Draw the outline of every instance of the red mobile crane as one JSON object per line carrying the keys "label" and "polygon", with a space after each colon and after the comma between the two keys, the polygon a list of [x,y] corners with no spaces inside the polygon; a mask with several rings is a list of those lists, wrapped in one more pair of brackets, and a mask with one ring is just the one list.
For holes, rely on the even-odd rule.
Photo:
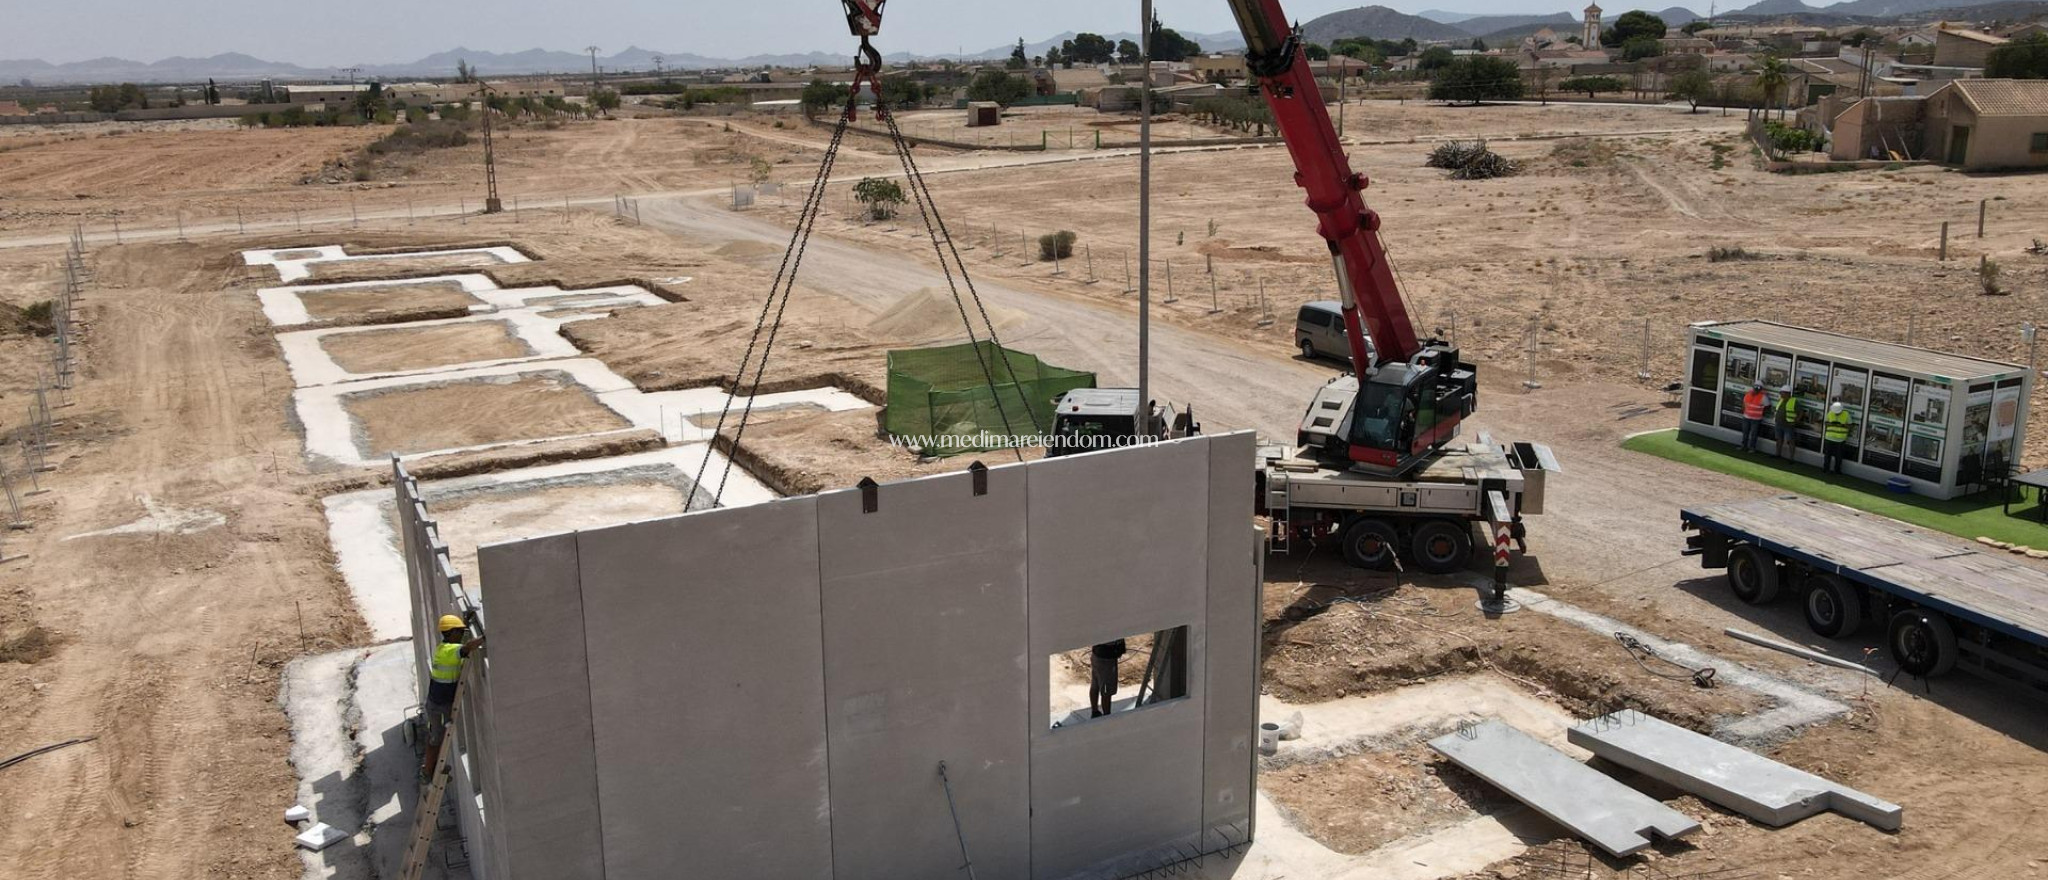
{"label": "red mobile crane", "polygon": [[[1378,232],[1381,218],[1363,202],[1369,180],[1352,169],[1305,56],[1298,30],[1291,26],[1278,0],[1227,0],[1246,40],[1246,65],[1273,116],[1331,256],[1354,373],[1332,379],[1313,398],[1297,432],[1297,448],[1262,447],[1258,508],[1274,520],[1270,539],[1276,550],[1336,533],[1348,560],[1364,568],[1391,569],[1403,558],[1428,572],[1445,573],[1463,568],[1470,558],[1472,523],[1485,522],[1494,547],[1496,591],[1503,589],[1510,542],[1522,543],[1522,515],[1541,513],[1544,472],[1557,468],[1547,448],[1531,443],[1496,444],[1484,436],[1472,443],[1454,444],[1460,423],[1476,408],[1476,372],[1452,343],[1417,336]],[[1155,415],[1142,427],[1135,413],[1156,409],[1130,391],[1112,404],[1102,396],[1122,389],[1095,389],[1059,402],[1055,434],[1123,433],[1163,436],[1164,422]],[[877,83],[881,59],[868,40],[879,31],[883,0],[843,0],[852,33],[862,39],[853,88]]]}

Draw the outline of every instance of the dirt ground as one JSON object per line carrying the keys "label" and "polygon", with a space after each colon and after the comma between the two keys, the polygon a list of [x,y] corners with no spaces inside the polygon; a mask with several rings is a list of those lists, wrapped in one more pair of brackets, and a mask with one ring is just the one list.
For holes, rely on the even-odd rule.
{"label": "dirt ground", "polygon": [[434,313],[465,308],[482,302],[453,282],[407,283],[385,286],[302,292],[297,295],[312,318],[323,323],[337,325],[378,322],[415,313]]}
{"label": "dirt ground", "polygon": [[363,434],[365,446],[376,456],[468,447],[521,440],[586,434],[631,427],[627,419],[598,402],[594,395],[565,374],[541,372],[382,389],[348,397],[343,405]]}
{"label": "dirt ground", "polygon": [[426,369],[447,365],[527,356],[532,349],[513,333],[509,324],[501,321],[481,321],[420,328],[378,330],[331,335],[321,338],[321,348],[348,372],[359,374]]}
{"label": "dirt ground", "polygon": [[[1795,609],[1743,607],[1678,552],[1675,504],[1756,489],[1616,449],[1620,436],[1676,422],[1652,387],[1679,373],[1678,331],[1690,320],[1761,316],[1980,354],[2024,358],[2015,325],[2038,313],[2048,260],[2024,252],[2042,223],[2048,179],[1908,169],[1783,178],[1758,171],[1720,116],[1641,108],[1444,108],[1372,104],[1346,108],[1355,141],[1484,133],[1528,171],[1500,182],[1454,183],[1419,165],[1426,144],[1359,145],[1355,151],[1417,313],[1463,342],[1486,376],[1485,426],[1553,444],[1567,463],[1514,582],[1746,665],[1809,684],[1825,679],[1808,667],[1719,635],[1730,624],[1811,642]],[[311,472],[290,409],[291,383],[253,293],[277,280],[234,256],[251,237],[94,248],[78,405],[64,410],[51,493],[26,499],[33,530],[6,533],[0,604],[0,753],[94,733],[100,740],[33,759],[0,774],[0,861],[22,877],[298,877],[302,871],[277,820],[293,786],[276,672],[290,658],[365,640],[333,565],[318,497],[371,476]],[[1768,754],[1906,805],[1907,830],[1889,835],[1828,815],[1774,831],[1683,797],[1672,801],[1709,827],[1656,857],[1674,875],[1734,866],[1764,877],[2046,877],[2041,803],[2048,799],[2048,731],[2036,709],[1982,683],[1945,679],[1924,690],[1874,688],[1841,719],[1785,735]],[[1635,706],[1698,729],[1757,705],[1740,689],[1705,690],[1642,668],[1613,640],[1534,613],[1480,618],[1469,586],[1355,573],[1325,551],[1270,559],[1266,589],[1267,690],[1291,701],[1385,692],[1441,676],[1489,671],[1578,714]],[[448,246],[513,240],[540,259],[487,269],[503,285],[655,279],[683,300],[569,325],[576,344],[646,390],[732,384],[781,248],[557,208],[550,212],[408,225],[402,217],[262,235],[261,246]],[[356,130],[246,131],[202,126],[24,135],[0,162],[0,238],[90,220],[168,226],[178,207],[219,216],[323,211],[346,219],[350,198],[387,211],[475,192],[458,150],[366,188],[294,182],[368,135]],[[1246,384],[1328,371],[1291,360],[1290,308],[1330,294],[1322,250],[1280,150],[1250,149],[1159,156],[1154,251],[1173,267],[1178,303],[1155,302],[1154,315],[1238,359]],[[1132,308],[1114,258],[1134,245],[1132,163],[1118,158],[920,153],[978,277],[1120,317]],[[805,127],[656,118],[517,131],[500,144],[501,179],[530,193],[723,189],[755,154],[780,156],[777,175],[805,179],[822,135]],[[1412,749],[1266,774],[1262,785],[1333,848],[1354,852],[1466,816],[1483,797]],[[810,279],[782,332],[764,391],[834,384],[880,402],[888,348],[945,339],[909,286],[879,299],[843,272]],[[777,487],[803,492],[963,467],[974,455],[927,463],[877,437],[870,411],[770,414],[749,427],[741,458]],[[431,448],[487,441],[499,424],[593,430],[588,395],[570,388],[460,387],[355,402],[379,445]],[[929,245],[906,223],[860,223],[837,211],[820,221],[818,238],[929,262]],[[50,296],[59,250],[0,246],[0,301],[17,308]],[[48,342],[0,326],[0,414],[20,410]],[[222,514],[226,524],[193,532],[65,538],[136,521],[154,504]],[[614,499],[539,496],[530,505],[451,507],[445,514],[512,525]],[[1061,227],[1079,232],[1084,257],[1053,268],[994,245]],[[464,461],[477,470],[645,447],[651,436]],[[1539,394],[1520,393],[1523,332],[1540,327]],[[1980,253],[2000,262],[2010,295],[1982,296],[1973,269]],[[887,165],[864,138],[841,165],[854,175]],[[1643,320],[1650,320],[1652,383],[1637,382]],[[1511,139],[1574,130],[1616,135],[1597,141]],[[1950,263],[1934,260],[1940,220],[1953,221]],[[1741,247],[1756,258],[1709,262],[1708,246]],[[376,278],[391,267],[338,266],[335,278]],[[363,358],[397,357],[389,339],[361,342]],[[1973,237],[1977,200],[1991,199],[1986,239]],[[360,317],[338,294],[320,317]],[[1220,425],[1253,423],[1242,408],[1212,413]],[[1535,876],[1507,864],[1477,876]],[[773,199],[749,216],[784,217]],[[1603,878],[1629,866],[1595,860]],[[80,174],[95,161],[119,173]]]}

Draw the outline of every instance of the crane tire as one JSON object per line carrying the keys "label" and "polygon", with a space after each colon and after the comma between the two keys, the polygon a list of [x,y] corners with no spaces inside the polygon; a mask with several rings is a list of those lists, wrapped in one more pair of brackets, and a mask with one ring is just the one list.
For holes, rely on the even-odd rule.
{"label": "crane tire", "polygon": [[1346,526],[1341,536],[1341,544],[1345,558],[1353,566],[1371,570],[1386,571],[1395,569],[1400,544],[1398,532],[1390,522],[1370,517],[1360,517]]}
{"label": "crane tire", "polygon": [[1409,544],[1409,559],[1422,571],[1432,574],[1449,574],[1463,569],[1470,563],[1472,548],[1471,526],[1464,522],[1438,519],[1423,522],[1414,529]]}

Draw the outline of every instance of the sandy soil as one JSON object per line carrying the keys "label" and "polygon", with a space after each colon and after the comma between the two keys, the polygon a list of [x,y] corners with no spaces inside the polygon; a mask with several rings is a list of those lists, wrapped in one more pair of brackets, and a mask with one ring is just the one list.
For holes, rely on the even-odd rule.
{"label": "sandy soil", "polygon": [[667,482],[649,478],[608,482],[597,485],[558,485],[515,493],[485,493],[431,504],[457,570],[475,575],[477,547],[523,537],[673,515],[682,512],[686,492]]}
{"label": "sandy soil", "polygon": [[350,396],[343,405],[361,429],[365,446],[378,456],[393,452],[402,454],[580,434],[630,427],[630,422],[597,401],[593,395],[565,375],[544,372],[380,390]]}
{"label": "sandy soil", "polygon": [[386,286],[302,292],[298,295],[311,317],[320,322],[334,324],[373,323],[415,313],[434,313],[465,308],[483,302],[451,282],[397,284]]}
{"label": "sandy soil", "polygon": [[525,356],[532,353],[531,348],[513,333],[509,324],[501,321],[481,321],[428,327],[357,332],[326,336],[321,339],[321,348],[344,369],[357,374],[425,369],[440,366]]}
{"label": "sandy soil", "polygon": [[1399,750],[1352,755],[1308,766],[1295,766],[1260,774],[1260,787],[1286,815],[1318,841],[1338,852],[1362,855],[1401,838],[1446,828],[1489,811],[1513,805],[1514,801],[1445,760],[1424,745]]}

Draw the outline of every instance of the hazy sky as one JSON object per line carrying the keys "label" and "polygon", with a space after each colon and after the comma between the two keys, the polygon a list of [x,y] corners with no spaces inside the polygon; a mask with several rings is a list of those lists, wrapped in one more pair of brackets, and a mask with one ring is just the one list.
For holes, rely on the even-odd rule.
{"label": "hazy sky", "polygon": [[[577,3],[530,0],[207,0],[196,5],[150,0],[15,0],[0,17],[0,58],[37,58],[60,63],[110,55],[148,62],[171,56],[205,56],[231,51],[312,67],[401,62],[457,46],[497,52],[540,48],[576,51],[594,43],[606,54],[633,45],[656,51],[730,57],[769,53],[848,50],[852,48],[838,0],[587,0]],[[975,52],[1023,37],[1035,41],[1063,31],[1135,31],[1138,18],[1138,0],[893,0],[887,7],[880,49],[928,54]],[[1583,0],[1379,0],[1410,14],[1431,8],[1482,14],[1545,13],[1578,7]],[[1236,27],[1224,0],[1154,0],[1167,26],[1198,33],[1230,30]],[[1370,2],[1366,0],[1293,0],[1285,6],[1299,20]]]}

